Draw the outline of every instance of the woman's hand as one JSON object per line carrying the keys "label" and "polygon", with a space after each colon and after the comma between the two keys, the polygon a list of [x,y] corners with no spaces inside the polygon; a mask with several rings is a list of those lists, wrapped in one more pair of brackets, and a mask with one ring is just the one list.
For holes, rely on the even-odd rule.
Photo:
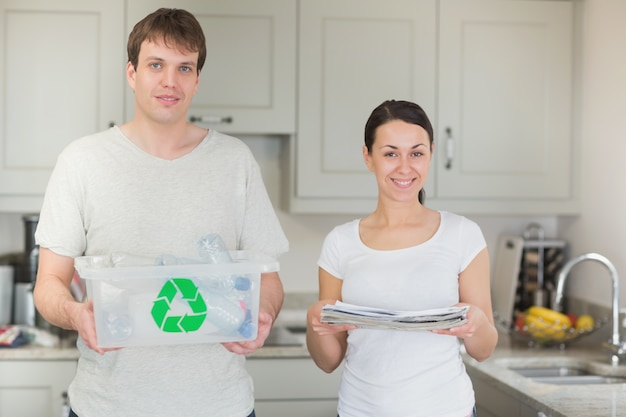
{"label": "woman's hand", "polygon": [[470,307],[467,312],[467,321],[462,325],[448,329],[431,330],[434,333],[453,336],[464,339],[468,339],[474,336],[477,330],[485,324],[489,324],[488,318],[482,310],[476,306],[470,305],[466,303],[460,303],[455,306],[460,307],[469,305]]}
{"label": "woman's hand", "polygon": [[320,300],[309,308],[307,315],[308,328],[309,328],[320,336],[330,335],[358,328],[354,325],[336,325],[321,322],[321,313],[323,306],[330,304],[334,305],[337,300]]}

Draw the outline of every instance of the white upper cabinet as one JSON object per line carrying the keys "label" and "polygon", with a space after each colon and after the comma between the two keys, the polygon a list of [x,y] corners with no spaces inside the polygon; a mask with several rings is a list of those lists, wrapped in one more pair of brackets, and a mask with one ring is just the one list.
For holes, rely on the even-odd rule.
{"label": "white upper cabinet", "polygon": [[[224,132],[238,134],[293,134],[295,130],[296,4],[296,0],[180,0],[174,3],[163,0],[129,0],[128,7],[126,36],[137,22],[160,7],[174,7],[188,10],[195,15],[203,28],[207,43],[207,58],[200,76],[200,88],[193,100],[189,113],[190,120],[197,124]],[[132,119],[134,104],[132,91],[127,91],[127,118]]]}
{"label": "white upper cabinet", "polygon": [[431,115],[435,110],[436,24],[436,0],[400,0],[378,1],[348,0],[300,0],[299,33],[298,129],[294,152],[295,182],[291,184],[297,197],[290,202],[292,211],[357,211],[361,200],[367,201],[369,207],[377,191],[375,180],[364,164],[362,154],[364,125],[371,111],[386,99],[402,99],[416,101]]}
{"label": "white upper cabinet", "polygon": [[572,181],[571,174],[572,152],[573,8],[571,3],[559,1],[441,0],[440,5],[437,155],[436,199],[444,206],[447,198],[467,201],[500,200],[512,206],[534,201],[566,201],[572,197]]}
{"label": "white upper cabinet", "polygon": [[428,207],[468,214],[574,214],[578,209],[575,187],[572,124],[575,45],[574,40],[574,4],[566,1],[446,0],[429,1],[301,0],[300,16],[298,130],[294,147],[290,149],[294,176],[289,207],[293,212],[362,213],[375,209],[377,189],[373,175],[367,171],[362,160],[363,127],[372,109],[387,98],[412,100],[423,106],[435,127],[435,151],[428,182],[425,187]]}
{"label": "white upper cabinet", "polygon": [[70,141],[105,128],[111,123],[120,122],[123,117],[124,54],[123,43],[124,0],[97,1],[93,0],[0,0],[0,119],[0,211],[38,211],[49,176],[59,153]]}

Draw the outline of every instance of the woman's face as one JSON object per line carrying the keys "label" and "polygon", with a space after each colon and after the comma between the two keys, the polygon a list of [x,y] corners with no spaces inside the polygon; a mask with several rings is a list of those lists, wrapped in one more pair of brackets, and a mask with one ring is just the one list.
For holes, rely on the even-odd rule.
{"label": "woman's face", "polygon": [[378,127],[375,132],[375,140],[369,153],[367,147],[363,147],[364,160],[369,169],[376,175],[380,196],[396,201],[417,201],[419,192],[423,187],[427,179],[432,154],[432,150],[428,133],[420,126],[399,120],[393,120]]}

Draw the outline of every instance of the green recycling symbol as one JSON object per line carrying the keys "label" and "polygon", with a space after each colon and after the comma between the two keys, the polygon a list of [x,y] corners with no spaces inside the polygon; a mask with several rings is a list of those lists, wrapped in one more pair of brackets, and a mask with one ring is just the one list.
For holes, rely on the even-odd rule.
{"label": "green recycling symbol", "polygon": [[[192,332],[198,330],[203,323],[207,315],[207,307],[197,287],[191,279],[185,278],[172,278],[165,283],[153,304],[151,314],[155,322],[162,331],[171,333],[188,332]],[[180,292],[182,299],[186,301],[191,311],[181,316],[177,315],[169,315],[172,305],[176,296]]]}

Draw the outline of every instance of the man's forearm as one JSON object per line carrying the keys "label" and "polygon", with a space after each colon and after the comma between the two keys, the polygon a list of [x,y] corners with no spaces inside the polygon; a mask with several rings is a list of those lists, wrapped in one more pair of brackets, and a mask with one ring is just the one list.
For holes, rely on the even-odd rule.
{"label": "man's forearm", "polygon": [[273,272],[271,273],[265,273],[261,275],[260,298],[260,310],[270,314],[274,321],[281,310],[284,298],[284,295],[282,283],[277,272]]}

